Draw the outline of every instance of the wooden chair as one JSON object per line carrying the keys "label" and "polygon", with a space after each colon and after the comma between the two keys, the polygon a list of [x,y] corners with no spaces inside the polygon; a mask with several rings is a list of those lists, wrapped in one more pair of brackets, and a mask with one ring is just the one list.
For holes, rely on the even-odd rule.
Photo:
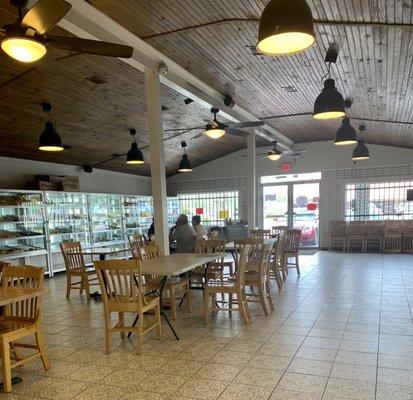
{"label": "wooden chair", "polygon": [[[248,245],[243,248],[241,253],[236,273],[234,277],[229,278],[225,277],[224,280],[210,280],[203,284],[204,302],[204,322],[207,326],[210,312],[225,311],[229,311],[230,315],[234,311],[239,311],[245,323],[249,324],[249,313],[245,290],[245,267],[252,248]],[[229,308],[217,307],[216,302],[216,297],[218,293],[223,294],[228,293],[230,298],[229,304]],[[236,294],[237,302],[233,301],[233,295]],[[234,304],[238,304],[238,308],[234,308]]]}
{"label": "wooden chair", "polygon": [[250,230],[250,236],[253,238],[264,239],[271,238],[271,230],[260,229]]}
{"label": "wooden chair", "polygon": [[389,220],[385,221],[384,228],[384,240],[383,249],[385,253],[401,253],[402,249],[403,239],[401,221],[397,220]]}
{"label": "wooden chair", "polygon": [[[71,290],[78,290],[81,295],[85,289],[88,301],[90,298],[90,285],[98,285],[97,281],[96,272],[93,267],[87,267],[84,261],[84,258],[82,254],[82,247],[80,242],[65,242],[60,244],[60,247],[63,257],[65,263],[67,280],[66,298],[70,299]],[[80,281],[72,283],[72,277],[79,277]]]}
{"label": "wooden chair", "polygon": [[347,247],[347,251],[351,251],[354,246],[358,247],[363,253],[365,246],[365,221],[350,221],[346,227]]}
{"label": "wooden chair", "polygon": [[11,265],[10,263],[6,262],[0,261],[0,281],[1,283],[2,270],[6,267]]}
{"label": "wooden chair", "polygon": [[[266,300],[268,300],[271,310],[274,310],[274,304],[271,296],[269,276],[269,268],[272,252],[274,246],[269,244],[266,245],[262,244],[260,251],[260,259],[256,260],[258,264],[258,271],[249,271],[245,272],[245,286],[249,286],[253,289],[255,286],[258,290],[257,296],[252,290],[252,294],[247,294],[247,302],[260,302],[264,313],[267,317],[268,312],[266,304]],[[230,303],[231,301],[231,294],[230,296]]]}
{"label": "wooden chair", "polygon": [[[116,260],[94,261],[101,290],[104,310],[105,328],[105,352],[109,354],[112,350],[112,336],[114,332],[119,332],[123,340],[125,337],[125,332],[135,332],[137,336],[137,353],[141,353],[143,335],[155,328],[157,339],[161,339],[161,322],[159,297],[154,295],[150,296],[145,295],[141,265],[139,260]],[[138,318],[136,326],[125,326],[125,313],[137,314]],[[145,313],[154,310],[155,321],[151,324],[145,327],[144,326]],[[118,313],[119,322],[114,326],[112,326],[111,317],[111,313]]]}
{"label": "wooden chair", "polygon": [[408,220],[404,221],[404,233],[403,248],[403,252],[406,253],[413,253],[413,220]]}
{"label": "wooden chair", "polygon": [[[11,304],[4,307],[2,316],[0,320],[0,348],[2,364],[3,384],[4,393],[12,391],[11,373],[11,369],[22,365],[35,359],[40,357],[45,370],[50,370],[50,364],[45,345],[42,331],[40,318],[41,312],[41,296]],[[3,287],[43,289],[44,277],[44,269],[30,266],[18,267],[7,266],[3,269],[1,286]],[[35,344],[19,343],[18,340],[34,334]],[[22,348],[35,350],[35,353],[22,357],[17,349]]]}
{"label": "wooden chair", "polygon": [[290,228],[287,226],[273,226],[271,230],[272,236],[278,236],[283,234]]}
{"label": "wooden chair", "polygon": [[[301,230],[297,229],[293,229],[287,231],[284,236],[284,245],[282,254],[281,258],[281,262],[284,280],[288,272],[288,268],[295,268],[298,276],[300,275],[299,260],[299,249],[301,238]],[[294,258],[294,263],[288,262],[289,258]]]}
{"label": "wooden chair", "polygon": [[147,243],[145,235],[141,234],[134,234],[128,236],[128,241],[130,246],[132,250],[132,254],[134,258],[138,258],[139,248]]}
{"label": "wooden chair", "polygon": [[[179,295],[185,298],[187,306],[188,313],[192,313],[192,306],[191,302],[189,278],[185,277],[173,277],[167,279],[163,290],[169,292],[169,297],[165,296],[163,297],[170,304],[173,321],[177,319],[177,306],[176,299],[180,300]],[[156,245],[144,245],[139,248],[140,260],[147,260],[157,258],[159,257],[159,251]],[[152,275],[145,275],[145,284],[147,292],[154,292],[159,286],[160,278]]]}
{"label": "wooden chair", "polygon": [[281,289],[283,285],[283,280],[281,275],[282,271],[281,266],[281,260],[283,251],[285,236],[284,234],[279,236],[277,240],[274,244],[270,262],[269,275],[270,279],[274,279],[277,283],[278,289]]}
{"label": "wooden chair", "polygon": [[259,256],[258,252],[260,250],[263,243],[263,238],[253,238],[252,237],[248,238],[238,239],[234,240],[234,249],[235,263],[236,269],[239,263],[242,251],[247,245],[251,247],[247,261],[246,270],[257,270],[257,266],[255,265],[253,260]]}
{"label": "wooden chair", "polygon": [[366,236],[365,237],[365,253],[369,250],[371,246],[378,248],[379,252],[382,252],[383,243],[384,229],[384,221],[367,221],[365,229]]}
{"label": "wooden chair", "polygon": [[331,221],[330,224],[329,250],[330,251],[335,248],[340,248],[344,252],[346,249],[346,222],[344,221]]}

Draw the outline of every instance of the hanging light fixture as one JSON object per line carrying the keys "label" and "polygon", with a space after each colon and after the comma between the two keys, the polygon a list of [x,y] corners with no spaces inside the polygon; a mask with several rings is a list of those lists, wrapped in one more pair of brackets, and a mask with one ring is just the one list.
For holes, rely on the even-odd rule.
{"label": "hanging light fixture", "polygon": [[44,131],[41,134],[39,138],[39,145],[38,149],[42,151],[55,152],[63,151],[64,149],[61,137],[59,135],[55,129],[54,125],[55,121],[50,113],[52,109],[51,104],[47,102],[43,102],[42,107],[43,111],[47,113],[49,117],[54,121],[52,122],[50,121],[46,122]]}
{"label": "hanging light fixture", "polygon": [[273,141],[273,146],[272,150],[268,151],[267,156],[268,159],[272,161],[276,161],[280,159],[282,155],[282,153],[277,147],[277,141]]}
{"label": "hanging light fixture", "polygon": [[[359,139],[358,142],[357,146],[355,147],[353,151],[352,160],[355,161],[368,160],[370,157],[369,151],[366,145],[365,144],[363,139]],[[361,134],[365,129],[365,125],[360,125],[359,129]]]}
{"label": "hanging light fixture", "polygon": [[217,119],[217,114],[220,110],[216,108],[211,108],[211,112],[215,115],[214,116],[213,120],[206,125],[205,135],[213,139],[218,139],[225,135],[225,130],[223,124],[220,123]]}
{"label": "hanging light fixture", "polygon": [[181,172],[192,172],[192,166],[187,154],[186,153],[186,149],[187,145],[185,141],[183,141],[181,142],[181,146],[183,149],[184,153],[182,157],[182,160],[180,161],[178,171]]}
{"label": "hanging light fixture", "polygon": [[136,141],[136,130],[134,129],[130,129],[129,132],[133,139],[133,142],[131,143],[131,147],[127,154],[127,158],[126,163],[129,164],[135,165],[144,164],[144,158],[141,150],[140,150]]}
{"label": "hanging light fixture", "polygon": [[348,117],[344,117],[342,121],[342,125],[338,130],[336,134],[335,146],[336,145],[348,145],[355,144],[357,143],[356,130],[352,127],[350,123],[350,119]]}
{"label": "hanging light fixture", "polygon": [[257,50],[262,53],[268,55],[283,55],[296,53],[305,50],[314,44],[315,38],[312,13],[310,8],[305,0],[271,0],[264,9],[260,19],[258,38]]}
{"label": "hanging light fixture", "polygon": [[21,35],[7,36],[2,40],[1,45],[2,50],[9,56],[14,59],[21,62],[28,63],[37,61],[45,56],[46,52],[46,47],[41,41],[34,38],[29,37],[24,34]]}

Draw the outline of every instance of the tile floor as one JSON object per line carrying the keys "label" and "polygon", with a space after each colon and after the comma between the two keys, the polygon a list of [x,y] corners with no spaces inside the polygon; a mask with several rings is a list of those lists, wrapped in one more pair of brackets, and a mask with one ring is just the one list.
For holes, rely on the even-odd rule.
{"label": "tile floor", "polygon": [[44,300],[43,319],[49,353],[52,360],[52,369],[45,374],[39,362],[27,365],[15,371],[24,381],[14,387],[13,395],[0,394],[4,399],[158,399],[289,400],[406,400],[413,399],[413,323],[411,309],[413,301],[413,255],[381,255],[347,254],[320,252],[313,256],[302,256],[302,274],[299,279],[292,269],[284,288],[279,292],[273,288],[277,309],[265,318],[258,306],[251,307],[252,325],[244,326],[237,315],[217,314],[206,328],[203,324],[200,292],[193,292],[194,313],[188,315],[183,308],[175,325],[181,337],[181,341],[175,341],[164,323],[164,339],[158,342],[150,335],[145,338],[143,355],[135,355],[133,337],[123,342],[114,336],[114,352],[107,356],[103,350],[102,303],[93,301],[89,303],[74,291],[70,302],[65,301],[65,276],[58,276],[46,282],[49,291]]}

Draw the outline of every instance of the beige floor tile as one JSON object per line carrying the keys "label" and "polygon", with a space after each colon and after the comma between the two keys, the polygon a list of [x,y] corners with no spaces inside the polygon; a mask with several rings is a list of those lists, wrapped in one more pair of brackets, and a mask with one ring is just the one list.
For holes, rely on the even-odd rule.
{"label": "beige floor tile", "polygon": [[136,381],[133,385],[129,386],[128,385],[129,391],[133,391],[137,389],[141,391],[145,391],[171,395],[172,394],[181,387],[184,383],[188,381],[188,378],[180,376],[161,373],[157,373],[155,374],[151,374],[144,378]]}
{"label": "beige floor tile", "polygon": [[226,400],[267,400],[271,394],[272,390],[271,388],[240,384],[234,382],[234,383],[229,386],[225,390],[219,399]]}
{"label": "beige floor tile", "polygon": [[376,366],[357,365],[337,363],[334,363],[330,376],[333,378],[349,379],[350,380],[361,381],[376,382]]}
{"label": "beige floor tile", "polygon": [[74,397],[73,400],[91,400],[89,399],[103,400],[120,399],[124,393],[124,390],[120,387],[115,387],[102,384],[98,384],[88,388],[84,391]]}
{"label": "beige floor tile", "polygon": [[322,376],[328,377],[332,366],[332,362],[326,361],[311,360],[296,358],[294,358],[292,362],[286,371],[293,373],[313,375]]}
{"label": "beige floor tile", "polygon": [[263,343],[259,341],[243,340],[237,340],[235,339],[226,345],[225,350],[230,351],[239,352],[243,352],[251,354],[253,354],[257,352],[263,344]]}
{"label": "beige floor tile", "polygon": [[395,385],[379,384],[377,386],[377,393],[376,400],[413,400],[413,391],[412,387],[407,387]]}
{"label": "beige floor tile", "polygon": [[232,365],[236,365],[243,366],[248,363],[251,359],[252,355],[247,353],[237,352],[223,350],[219,352],[210,360],[212,362],[225,364]]}
{"label": "beige floor tile", "polygon": [[335,357],[336,357],[337,351],[336,350],[326,349],[322,349],[304,346],[302,346],[297,353],[295,357],[302,359],[306,359],[322,361],[334,361]]}
{"label": "beige floor tile", "polygon": [[378,368],[378,375],[377,379],[379,384],[397,385],[402,386],[409,386],[413,387],[413,371],[385,368]]}
{"label": "beige floor tile", "polygon": [[169,398],[168,395],[150,392],[140,391],[135,391],[127,394],[125,394],[119,399],[122,400],[163,400]]}
{"label": "beige floor tile", "polygon": [[202,368],[206,364],[196,361],[185,360],[179,359],[175,359],[169,361],[161,367],[160,367],[159,371],[163,373],[169,374],[178,375],[189,377],[193,375]]}
{"label": "beige floor tile", "polygon": [[328,381],[323,398],[329,399],[340,398],[356,400],[374,400],[375,396],[375,383],[353,381],[333,378],[330,378]]}
{"label": "beige floor tile", "polygon": [[277,387],[271,396],[269,400],[321,400],[321,395],[319,394],[300,392],[284,390],[279,390]]}
{"label": "beige floor tile", "polygon": [[345,351],[339,350],[336,357],[335,361],[341,363],[353,364],[357,365],[376,366],[377,364],[377,354],[361,353],[349,351]]}
{"label": "beige floor tile", "polygon": [[408,370],[413,371],[413,357],[394,356],[392,355],[379,355],[379,367],[386,368],[390,368]]}
{"label": "beige floor tile", "polygon": [[230,365],[215,363],[209,363],[205,365],[194,374],[195,377],[205,379],[222,381],[230,383],[240,372],[242,370],[242,366]]}
{"label": "beige floor tile", "polygon": [[204,400],[208,400],[217,399],[225,389],[229,383],[216,380],[211,380],[200,378],[195,378],[188,381],[175,392],[174,396],[186,397],[191,398]]}
{"label": "beige floor tile", "polygon": [[247,364],[248,367],[264,369],[268,370],[285,371],[293,358],[288,357],[270,356],[272,355],[254,354]]}
{"label": "beige floor tile", "polygon": [[237,384],[253,385],[257,386],[275,388],[284,373],[281,371],[266,370],[254,368],[246,367],[235,377],[234,383]]}
{"label": "beige floor tile", "polygon": [[290,373],[286,373],[282,378],[277,387],[277,389],[284,390],[301,392],[310,393],[321,396],[324,390],[328,378],[317,376],[300,374]]}

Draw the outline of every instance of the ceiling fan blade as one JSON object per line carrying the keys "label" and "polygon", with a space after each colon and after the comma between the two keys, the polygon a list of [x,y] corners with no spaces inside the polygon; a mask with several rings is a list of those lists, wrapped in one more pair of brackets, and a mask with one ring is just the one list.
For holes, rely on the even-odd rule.
{"label": "ceiling fan blade", "polygon": [[22,20],[21,25],[26,28],[30,27],[36,30],[36,33],[42,35],[48,31],[60,21],[72,7],[71,4],[63,0],[39,0],[26,14]]}
{"label": "ceiling fan blade", "polygon": [[249,135],[249,132],[246,132],[242,130],[233,128],[227,128],[226,127],[225,132],[231,135],[242,137],[245,137]]}
{"label": "ceiling fan blade", "polygon": [[199,138],[203,136],[203,134],[205,133],[201,132],[191,138],[190,140],[194,140]]}
{"label": "ceiling fan blade", "polygon": [[229,127],[240,128],[248,128],[259,127],[264,125],[266,124],[262,121],[250,121],[246,122],[232,123],[228,124]]}
{"label": "ceiling fan blade", "polygon": [[84,53],[104,56],[124,58],[130,58],[133,52],[133,48],[129,46],[107,42],[84,39],[75,37],[57,36],[49,36],[47,45],[54,48],[64,50]]}

